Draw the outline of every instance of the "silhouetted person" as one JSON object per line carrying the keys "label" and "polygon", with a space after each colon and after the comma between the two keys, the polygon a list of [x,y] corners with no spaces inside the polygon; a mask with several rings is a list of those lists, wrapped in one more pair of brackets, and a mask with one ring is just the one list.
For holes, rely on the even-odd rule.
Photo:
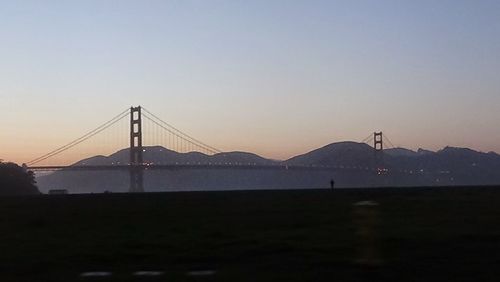
{"label": "silhouetted person", "polygon": [[331,178],[330,185],[332,191],[334,189],[335,181],[332,179]]}

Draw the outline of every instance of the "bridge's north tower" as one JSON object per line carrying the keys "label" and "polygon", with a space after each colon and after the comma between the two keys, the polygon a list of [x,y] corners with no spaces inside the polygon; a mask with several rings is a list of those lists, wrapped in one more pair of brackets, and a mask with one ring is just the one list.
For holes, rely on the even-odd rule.
{"label": "bridge's north tower", "polygon": [[373,136],[374,144],[374,148],[376,152],[380,152],[383,151],[383,133],[381,132],[374,132]]}
{"label": "bridge's north tower", "polygon": [[143,157],[142,134],[142,120],[141,107],[140,106],[136,107],[131,107],[130,110],[130,187],[129,192],[144,192],[143,183]]}

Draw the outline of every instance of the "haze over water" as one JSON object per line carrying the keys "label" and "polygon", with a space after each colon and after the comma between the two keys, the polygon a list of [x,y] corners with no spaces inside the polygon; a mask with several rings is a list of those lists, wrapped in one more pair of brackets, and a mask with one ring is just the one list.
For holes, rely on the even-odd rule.
{"label": "haze over water", "polygon": [[360,141],[375,130],[383,130],[396,145],[414,149],[420,147],[436,150],[448,145],[500,152],[499,106],[500,102],[500,1],[444,1],[80,1],[6,1],[0,3],[0,98],[2,102],[0,139],[1,159],[22,163],[32,159],[82,135],[131,105],[143,105],[170,123],[215,147],[225,151],[250,151],[270,158],[283,159],[329,143],[346,140]]}

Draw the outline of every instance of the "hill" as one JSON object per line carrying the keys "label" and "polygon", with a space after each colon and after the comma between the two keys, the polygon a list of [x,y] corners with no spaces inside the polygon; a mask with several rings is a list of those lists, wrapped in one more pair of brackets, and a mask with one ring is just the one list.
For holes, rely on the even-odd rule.
{"label": "hill", "polygon": [[[144,162],[152,164],[162,164],[166,165],[173,164],[202,164],[219,163],[223,164],[228,163],[254,164],[261,165],[270,165],[279,163],[277,161],[266,159],[255,154],[243,152],[226,152],[213,155],[207,155],[199,152],[179,153],[160,146],[153,146],[149,147],[144,147],[143,156]],[[123,149],[109,156],[97,156],[82,160],[73,165],[100,165],[127,164],[129,161],[129,149]]]}
{"label": "hill", "polygon": [[[246,169],[228,169],[154,170],[145,172],[145,187],[147,191],[224,190],[253,189],[291,189],[328,188],[330,180],[334,179],[338,187],[419,186],[466,185],[491,185],[500,184],[500,156],[494,152],[484,153],[465,148],[447,147],[437,152],[433,152],[420,149],[416,152],[403,148],[387,149],[377,155],[372,147],[364,143],[348,142],[341,142],[331,144],[304,154],[282,161],[267,159],[252,153],[240,152],[229,152],[217,154],[211,156],[196,152],[178,153],[159,146],[144,148],[144,162],[152,164],[252,164],[263,165],[284,164],[291,165],[336,167],[333,171],[303,171],[291,170],[287,171]],[[45,192],[51,189],[67,189],[71,192],[97,192],[110,191],[123,192],[128,190],[129,180],[128,171],[59,171],[49,175],[37,178],[41,191]],[[129,150],[123,149],[109,156],[97,156],[79,161],[74,165],[101,165],[128,164]]]}
{"label": "hill", "polygon": [[375,167],[375,156],[373,148],[365,143],[347,142],[340,142],[331,144],[302,155],[294,157],[285,162],[291,165],[307,165],[330,166],[352,166]]}

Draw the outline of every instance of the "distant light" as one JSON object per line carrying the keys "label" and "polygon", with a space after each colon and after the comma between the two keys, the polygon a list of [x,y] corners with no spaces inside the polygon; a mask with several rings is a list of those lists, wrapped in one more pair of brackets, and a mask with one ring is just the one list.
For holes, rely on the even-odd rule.
{"label": "distant light", "polygon": [[160,276],[164,275],[164,272],[162,271],[138,271],[133,273],[134,276]]}
{"label": "distant light", "polygon": [[366,201],[363,201],[357,202],[352,205],[356,206],[378,206],[379,204],[378,202],[370,200]]}
{"label": "distant light", "polygon": [[80,274],[81,277],[103,277],[110,276],[113,274],[110,272],[103,271],[99,271],[97,272],[85,272]]}

